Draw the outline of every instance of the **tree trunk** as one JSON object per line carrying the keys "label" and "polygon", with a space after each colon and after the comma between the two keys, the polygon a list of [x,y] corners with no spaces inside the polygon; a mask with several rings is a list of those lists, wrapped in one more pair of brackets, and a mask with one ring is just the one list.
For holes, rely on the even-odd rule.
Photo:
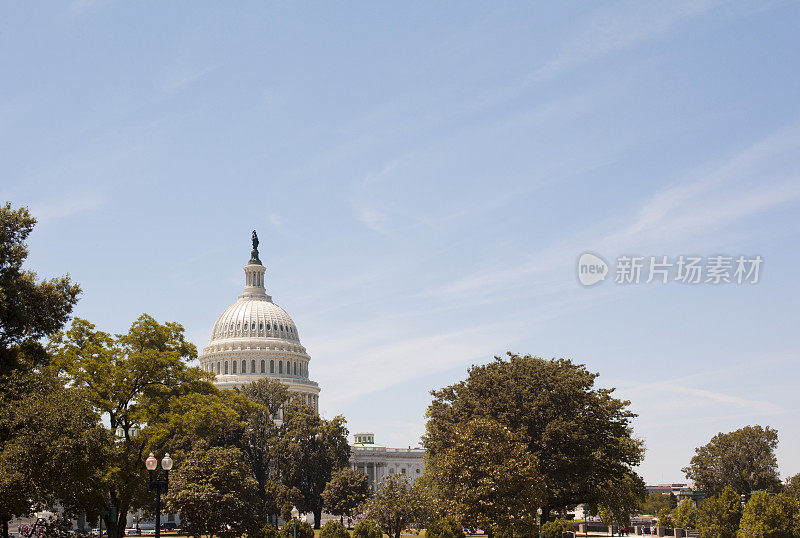
{"label": "tree trunk", "polygon": [[9,529],[8,525],[10,520],[3,519],[2,526],[2,538],[9,538]]}
{"label": "tree trunk", "polygon": [[320,529],[320,522],[321,518],[322,508],[320,507],[321,508],[316,508],[313,510],[314,518],[314,528],[316,529]]}

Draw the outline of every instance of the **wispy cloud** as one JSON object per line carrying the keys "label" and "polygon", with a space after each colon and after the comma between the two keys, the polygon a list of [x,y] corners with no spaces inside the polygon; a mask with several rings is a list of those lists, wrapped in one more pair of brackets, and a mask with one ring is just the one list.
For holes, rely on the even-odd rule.
{"label": "wispy cloud", "polygon": [[41,224],[64,218],[80,215],[93,210],[105,204],[107,200],[105,196],[97,193],[88,193],[84,194],[74,195],[56,199],[52,199],[31,203],[31,212]]}
{"label": "wispy cloud", "polygon": [[[668,245],[678,246],[703,237],[712,249],[725,240],[726,229],[745,219],[785,205],[796,204],[800,198],[800,181],[795,177],[772,169],[773,162],[780,157],[797,153],[800,148],[800,128],[794,127],[778,131],[722,161],[703,165],[700,170],[686,174],[689,179],[675,182],[673,186],[659,191],[643,201],[632,223],[616,217],[599,224],[587,233],[582,232],[569,237],[559,237],[556,243],[513,265],[482,269],[448,281],[439,286],[428,289],[425,294],[442,298],[483,297],[504,293],[527,284],[534,279],[548,281],[547,275],[572,274],[574,261],[580,252],[590,249],[603,254],[632,253],[650,248],[663,248]],[[553,278],[553,292],[563,288],[563,279]]]}
{"label": "wispy cloud", "polygon": [[200,80],[215,70],[218,66],[209,66],[200,68],[192,67],[187,67],[175,69],[168,74],[161,87],[162,92],[167,95],[171,95],[176,93],[186,87]]}

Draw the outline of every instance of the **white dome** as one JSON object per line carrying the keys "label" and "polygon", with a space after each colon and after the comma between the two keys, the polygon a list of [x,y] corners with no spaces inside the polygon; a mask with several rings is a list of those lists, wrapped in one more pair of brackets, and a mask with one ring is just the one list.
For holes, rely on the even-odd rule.
{"label": "white dome", "polygon": [[300,343],[297,328],[291,317],[266,294],[264,283],[265,268],[258,259],[257,240],[254,232],[254,247],[250,262],[245,268],[246,282],[243,294],[219,316],[212,329],[210,341],[199,356],[201,368],[216,375],[215,384],[221,388],[232,388],[244,385],[263,377],[274,378],[288,385],[291,392],[316,408],[320,388],[317,383],[309,379],[308,366],[311,358]]}
{"label": "white dome", "polygon": [[224,340],[239,339],[273,339],[283,340],[292,344],[299,344],[297,329],[292,319],[282,308],[272,302],[268,297],[247,297],[243,296],[223,312],[214,325],[211,336],[211,343]]}

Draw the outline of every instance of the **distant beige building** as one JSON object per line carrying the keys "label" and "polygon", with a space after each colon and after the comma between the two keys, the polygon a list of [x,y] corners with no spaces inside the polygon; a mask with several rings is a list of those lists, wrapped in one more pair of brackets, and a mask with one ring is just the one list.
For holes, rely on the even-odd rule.
{"label": "distant beige building", "polygon": [[351,447],[350,465],[353,469],[362,471],[368,477],[371,490],[376,491],[383,479],[390,475],[397,474],[404,475],[412,483],[424,473],[424,458],[425,450],[421,448],[389,448],[385,446],[375,444],[374,433],[356,433],[354,437],[355,442]]}

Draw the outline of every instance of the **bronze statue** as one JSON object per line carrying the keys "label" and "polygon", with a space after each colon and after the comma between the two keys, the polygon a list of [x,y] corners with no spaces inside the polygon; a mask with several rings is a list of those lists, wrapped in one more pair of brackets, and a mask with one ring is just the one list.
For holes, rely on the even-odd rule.
{"label": "bronze statue", "polygon": [[258,249],[259,241],[257,234],[255,230],[253,230],[252,235],[252,244],[253,248],[251,252],[251,258],[249,263],[254,264],[261,264],[259,257]]}

